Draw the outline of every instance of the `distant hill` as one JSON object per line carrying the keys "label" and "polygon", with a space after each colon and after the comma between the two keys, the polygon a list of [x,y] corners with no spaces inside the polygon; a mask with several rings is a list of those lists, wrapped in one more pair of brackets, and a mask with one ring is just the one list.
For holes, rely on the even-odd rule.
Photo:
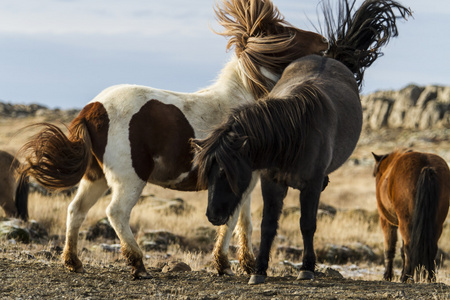
{"label": "distant hill", "polygon": [[450,86],[438,86],[432,85],[423,87],[414,85],[410,85],[398,91],[380,91],[361,97],[364,115],[364,126],[369,129],[392,128],[417,129],[421,130],[428,129],[433,129],[450,128]]}
{"label": "distant hill", "polygon": [[[363,126],[367,129],[377,130],[382,128],[405,129],[435,129],[450,128],[450,86],[434,86],[436,85],[424,86],[410,85],[400,90],[396,91],[389,90],[387,91],[378,91],[371,94],[362,96],[361,101],[363,109],[364,119]],[[22,104],[12,104],[0,102],[0,117],[15,118],[38,116],[43,116],[50,119],[54,117],[61,120],[70,121],[79,113],[79,110],[73,109],[69,110],[53,109],[37,104],[26,105]]]}
{"label": "distant hill", "polygon": [[68,110],[54,109],[50,109],[47,107],[42,105],[36,104],[24,105],[26,104],[15,104],[5,103],[0,101],[0,117],[7,118],[23,118],[30,117],[41,116],[49,118],[54,117],[58,119],[69,120],[73,119],[79,112],[81,110],[73,109]]}

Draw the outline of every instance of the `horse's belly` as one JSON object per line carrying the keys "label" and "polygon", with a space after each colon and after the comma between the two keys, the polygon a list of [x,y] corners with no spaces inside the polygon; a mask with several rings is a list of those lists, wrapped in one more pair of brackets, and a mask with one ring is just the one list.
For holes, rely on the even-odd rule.
{"label": "horse's belly", "polygon": [[162,187],[176,190],[185,191],[198,191],[197,182],[197,172],[193,171],[189,171],[185,172],[179,173],[179,175],[175,177],[168,177],[164,174],[156,172],[151,175],[148,181],[150,183],[158,185]]}

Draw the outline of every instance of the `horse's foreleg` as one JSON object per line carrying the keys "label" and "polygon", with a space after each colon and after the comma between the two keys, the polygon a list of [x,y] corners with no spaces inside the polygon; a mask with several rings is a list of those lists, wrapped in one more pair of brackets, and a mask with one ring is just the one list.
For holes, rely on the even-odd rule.
{"label": "horse's foreleg", "polygon": [[239,260],[241,267],[247,274],[251,274],[254,270],[255,264],[255,259],[253,251],[251,238],[253,229],[252,225],[251,216],[251,199],[250,195],[247,199],[243,199],[244,202],[241,208],[240,214],[237,226],[237,232],[239,240]]}
{"label": "horse's foreleg", "polygon": [[324,178],[322,176],[321,178],[317,178],[308,182],[307,186],[301,190],[300,197],[301,214],[300,223],[300,227],[303,239],[304,248],[303,259],[303,263],[297,279],[301,280],[310,279],[314,279],[314,273],[316,261],[316,258],[314,250],[313,240],[316,229],[316,219],[320,194],[323,187]]}
{"label": "horse's foreleg", "polygon": [[259,173],[254,172],[252,180],[246,192],[243,196],[239,219],[237,226],[237,231],[239,239],[240,248],[239,249],[239,261],[242,269],[248,274],[253,273],[255,266],[255,259],[253,251],[252,242],[252,233],[253,229],[251,217],[251,193],[253,190],[259,177]]}
{"label": "horse's foreleg", "polygon": [[397,239],[397,227],[389,223],[385,218],[380,215],[380,221],[381,227],[383,231],[385,240],[384,243],[384,255],[385,267],[384,280],[391,281],[393,277],[393,261],[395,256],[395,252]]}
{"label": "horse's foreleg", "polygon": [[112,200],[107,208],[106,212],[109,220],[120,240],[121,244],[121,250],[123,255],[126,259],[128,264],[132,266],[132,271],[134,278],[141,279],[150,278],[150,277],[145,268],[143,261],[143,254],[136,241],[131,230],[129,222],[131,211],[137,202],[142,191],[145,185],[145,182],[137,178],[133,178],[133,180],[129,180],[118,183],[114,181],[115,183],[112,187]]}
{"label": "horse's foreleg", "polygon": [[262,174],[261,179],[261,186],[264,203],[263,216],[261,226],[261,238],[260,249],[256,261],[256,270],[249,280],[249,284],[257,284],[264,283],[265,279],[267,276],[267,270],[270,257],[270,252],[272,244],[277,232],[279,218],[283,207],[283,201],[286,195],[288,187],[274,182],[267,174]]}
{"label": "horse's foreleg", "polygon": [[104,177],[94,182],[90,181],[86,179],[82,179],[80,183],[76,194],[68,208],[66,235],[65,245],[62,256],[63,262],[68,269],[75,272],[84,272],[83,266],[77,254],[77,248],[78,236],[80,227],[85,219],[86,215],[90,208],[94,205],[107,189],[108,188]]}
{"label": "horse's foreleg", "polygon": [[217,232],[217,237],[213,251],[213,264],[219,275],[234,275],[233,271],[231,270],[231,266],[228,258],[228,254],[229,246],[233,231],[237,223],[239,214],[239,210],[236,210],[234,214],[230,218],[227,224],[220,226]]}
{"label": "horse's foreleg", "polygon": [[246,192],[244,192],[240,207],[232,215],[226,225],[220,226],[217,233],[217,237],[213,252],[213,265],[220,275],[234,275],[229,262],[228,255],[229,247],[233,232],[239,219],[239,229],[238,231],[240,247],[239,252],[239,260],[241,265],[245,272],[251,273],[254,266],[254,257],[251,243],[252,227],[250,210],[251,208],[251,195],[260,173],[254,172],[250,183]]}

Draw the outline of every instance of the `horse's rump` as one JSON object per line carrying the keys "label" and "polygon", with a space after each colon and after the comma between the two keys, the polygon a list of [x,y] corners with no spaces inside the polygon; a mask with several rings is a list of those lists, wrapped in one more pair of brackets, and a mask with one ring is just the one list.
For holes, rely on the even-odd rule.
{"label": "horse's rump", "polygon": [[[440,157],[434,154],[411,151],[395,151],[389,154],[375,157],[377,163],[375,167],[378,206],[381,218],[388,220],[395,226],[399,226],[405,246],[406,261],[402,277],[402,281],[406,280],[408,276],[412,276],[418,266],[423,266],[428,273],[428,279],[434,278],[435,263],[434,261],[437,250],[437,243],[442,232],[442,226],[448,213],[450,194],[450,171],[447,163]],[[417,278],[425,273],[416,273]]]}

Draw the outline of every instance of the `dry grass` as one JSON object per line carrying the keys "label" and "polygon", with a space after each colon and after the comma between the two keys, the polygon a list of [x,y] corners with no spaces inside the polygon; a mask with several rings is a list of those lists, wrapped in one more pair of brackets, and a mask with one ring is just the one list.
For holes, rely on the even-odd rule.
{"label": "dry grass", "polygon": [[[382,253],[383,245],[383,236],[378,224],[374,226],[373,217],[356,212],[349,212],[358,209],[363,209],[373,214],[376,210],[374,180],[370,164],[355,165],[349,163],[330,176],[330,184],[320,197],[322,202],[336,207],[341,210],[334,218],[324,217],[319,219],[315,239],[316,247],[327,244],[346,245],[356,241],[368,245],[378,253]],[[149,201],[143,200],[138,202],[131,214],[131,227],[137,235],[148,229],[163,229],[185,237],[191,237],[194,229],[201,226],[213,227],[205,218],[207,192],[182,192],[169,190],[154,186],[146,186],[143,195],[153,195],[159,198],[170,199],[180,197],[193,207],[193,212],[186,216],[158,214],[152,208]],[[45,226],[51,235],[65,235],[66,212],[70,198],[60,195],[48,197],[32,193],[29,202],[29,215],[39,223]],[[33,119],[0,119],[0,148],[14,153],[34,131],[28,131],[15,136],[16,129],[43,120],[35,118]],[[281,218],[279,231],[274,246],[280,245],[302,247],[302,242],[299,226],[299,214],[292,214]],[[87,264],[101,264],[124,263],[120,255],[116,253],[105,253],[94,243],[82,240],[79,246],[90,250],[81,252],[81,258]],[[209,253],[194,253],[182,251],[179,247],[174,246],[168,249],[172,255],[188,263],[195,270],[206,269],[211,270]],[[252,212],[252,219],[254,227],[253,241],[254,245],[259,245],[262,201],[259,185],[253,193]],[[106,216],[105,212],[111,196],[104,196],[90,211],[82,227],[82,231]],[[273,251],[270,272],[280,275],[296,272],[279,264],[284,258]],[[290,190],[284,204],[285,208],[299,206],[299,191]],[[440,241],[440,248],[450,253],[450,226],[446,226]],[[146,265],[155,266],[165,259],[161,253],[146,253]],[[371,158],[370,146],[357,147],[354,156],[363,161]],[[360,266],[374,268],[363,279],[381,279],[382,266]],[[438,281],[450,284],[450,270],[445,266],[438,274]],[[29,247],[48,249],[50,245],[34,245]],[[380,145],[377,149],[380,152],[389,152]],[[0,210],[0,217],[4,216],[4,212]],[[399,259],[399,250],[397,250],[397,262]],[[232,244],[237,243],[233,239]],[[233,268],[238,271],[234,264]]]}

